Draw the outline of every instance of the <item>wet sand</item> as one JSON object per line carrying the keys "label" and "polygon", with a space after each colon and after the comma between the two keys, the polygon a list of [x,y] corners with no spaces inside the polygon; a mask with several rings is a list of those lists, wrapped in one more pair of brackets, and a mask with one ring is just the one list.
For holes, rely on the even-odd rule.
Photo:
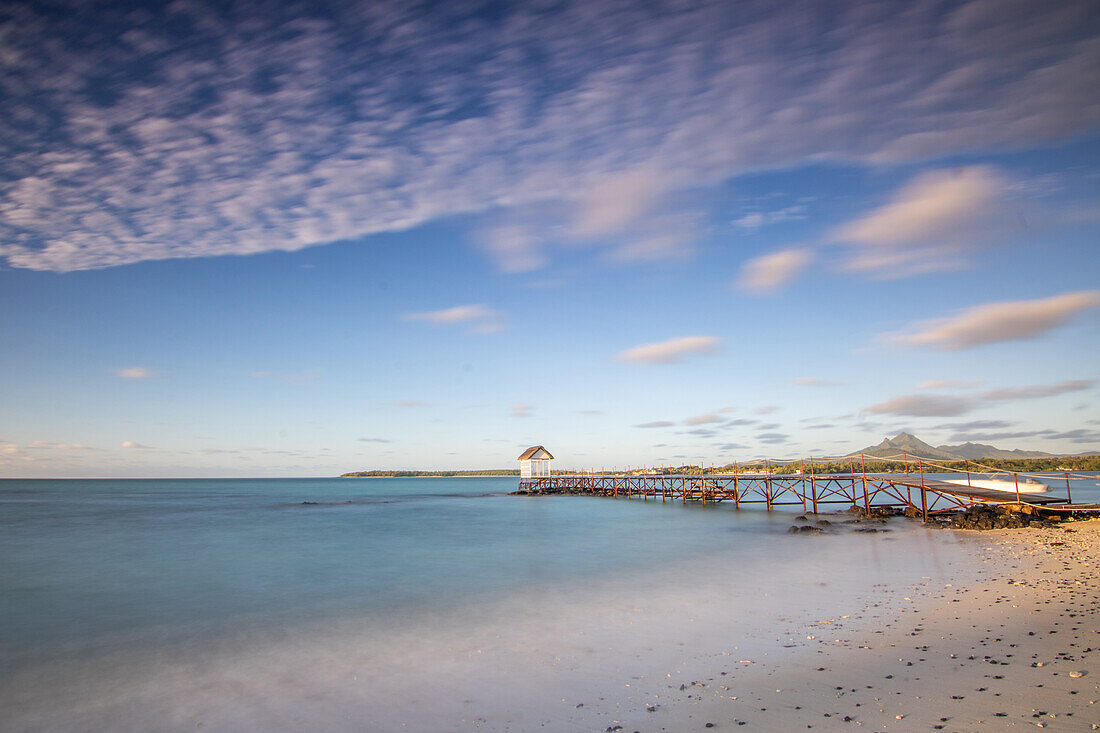
{"label": "wet sand", "polygon": [[1069,731],[1100,730],[1100,668],[1096,667],[1100,643],[1100,520],[1067,523],[1055,528],[971,532],[983,557],[978,581],[959,585],[933,582],[909,590],[901,609],[872,606],[841,617],[822,618],[802,628],[794,651],[770,660],[734,660],[695,679],[673,679],[647,719],[632,714],[610,724],[609,729],[686,731],[706,729],[780,731],[806,730],[961,731],[1044,729]]}

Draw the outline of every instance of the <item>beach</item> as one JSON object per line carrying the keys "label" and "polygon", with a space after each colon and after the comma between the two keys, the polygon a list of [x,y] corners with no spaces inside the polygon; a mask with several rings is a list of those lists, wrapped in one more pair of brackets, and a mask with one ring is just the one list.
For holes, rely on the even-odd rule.
{"label": "beach", "polygon": [[611,724],[629,730],[690,730],[706,728],[752,730],[840,730],[854,728],[878,731],[944,730],[951,731],[1046,729],[1071,731],[1100,729],[1100,675],[1096,665],[1100,641],[1100,520],[1067,523],[1059,528],[1000,530],[976,533],[981,564],[977,580],[961,585],[929,581],[908,590],[910,606],[880,613],[880,603],[805,625],[798,652],[778,659],[726,664],[698,673],[683,691],[676,688],[647,721],[636,716]]}

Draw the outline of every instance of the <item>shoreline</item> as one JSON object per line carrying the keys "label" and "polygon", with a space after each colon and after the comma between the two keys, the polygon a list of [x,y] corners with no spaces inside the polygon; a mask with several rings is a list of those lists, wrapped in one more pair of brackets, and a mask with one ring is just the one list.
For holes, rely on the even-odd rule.
{"label": "shoreline", "polygon": [[1043,728],[1075,731],[1100,729],[1100,670],[1096,666],[1100,637],[1100,566],[1095,562],[1100,548],[1100,519],[1054,528],[1009,529],[980,532],[955,529],[980,538],[981,564],[978,581],[961,585],[928,583],[905,598],[915,605],[892,616],[878,613],[879,603],[805,626],[798,652],[782,659],[710,668],[655,709],[649,719],[626,715],[608,729],[632,731],[716,729],[769,730],[844,730],[853,727],[877,731],[943,730],[962,731]]}
{"label": "shoreline", "polygon": [[[899,518],[858,522],[847,513],[818,515],[826,531],[787,536],[791,515],[745,510],[743,520],[670,561],[568,579],[532,578],[520,588],[468,597],[460,603],[423,606],[418,612],[310,618],[251,627],[246,619],[220,636],[192,626],[187,638],[161,643],[134,639],[88,657],[39,659],[0,686],[12,726],[27,730],[284,730],[626,731],[752,730],[998,730],[1022,726],[1088,731],[1098,697],[1090,650],[1098,645],[1096,551],[1100,520],[993,532],[937,529]],[[676,513],[701,527],[725,525],[723,512]],[[620,519],[648,514],[640,505]]]}

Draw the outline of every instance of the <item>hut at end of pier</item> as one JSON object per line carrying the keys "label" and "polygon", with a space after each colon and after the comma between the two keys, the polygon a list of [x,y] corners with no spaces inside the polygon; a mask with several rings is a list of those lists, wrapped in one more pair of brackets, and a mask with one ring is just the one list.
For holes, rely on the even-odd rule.
{"label": "hut at end of pier", "polygon": [[550,477],[550,462],[554,458],[542,445],[527,448],[519,457],[521,479],[546,478]]}

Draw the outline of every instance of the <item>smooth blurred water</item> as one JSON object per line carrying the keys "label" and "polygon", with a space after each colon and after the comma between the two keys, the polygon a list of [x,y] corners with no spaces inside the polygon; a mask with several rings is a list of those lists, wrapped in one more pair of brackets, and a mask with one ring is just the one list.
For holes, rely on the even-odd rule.
{"label": "smooth blurred water", "polygon": [[[269,709],[251,710],[242,700],[280,701],[288,709],[312,709],[326,689],[340,689],[342,697],[311,714],[346,716],[365,706],[389,705],[391,718],[372,727],[383,731],[410,721],[447,727],[489,681],[508,694],[485,702],[483,710],[514,716],[520,697],[531,711],[559,700],[553,659],[564,658],[589,671],[573,683],[582,688],[605,683],[631,666],[657,667],[686,648],[707,649],[725,644],[772,644],[784,619],[851,608],[899,583],[936,582],[963,571],[975,537],[901,522],[890,533],[789,537],[793,508],[771,513],[755,508],[572,496],[508,497],[516,478],[260,480],[0,480],[0,699],[26,729],[176,730],[194,725],[178,717],[198,706],[213,730],[296,729]],[[394,694],[409,695],[446,659],[466,659],[465,688],[436,696],[431,704],[393,707]],[[1100,502],[1100,478],[1074,479],[1074,500]],[[1059,495],[1065,494],[1063,478],[1045,478]],[[252,697],[233,690],[244,679]],[[732,622],[738,635],[722,631]]]}
{"label": "smooth blurred water", "polygon": [[744,512],[733,525],[727,513],[709,506],[658,512],[644,503],[561,496],[540,498],[502,496],[515,488],[516,479],[320,479],[258,480],[0,480],[0,653],[10,659],[30,651],[40,655],[54,647],[88,646],[139,635],[204,634],[243,623],[395,612],[423,604],[438,605],[513,590],[531,583],[564,583],[695,553],[734,540],[785,527],[784,520],[758,512]]}

